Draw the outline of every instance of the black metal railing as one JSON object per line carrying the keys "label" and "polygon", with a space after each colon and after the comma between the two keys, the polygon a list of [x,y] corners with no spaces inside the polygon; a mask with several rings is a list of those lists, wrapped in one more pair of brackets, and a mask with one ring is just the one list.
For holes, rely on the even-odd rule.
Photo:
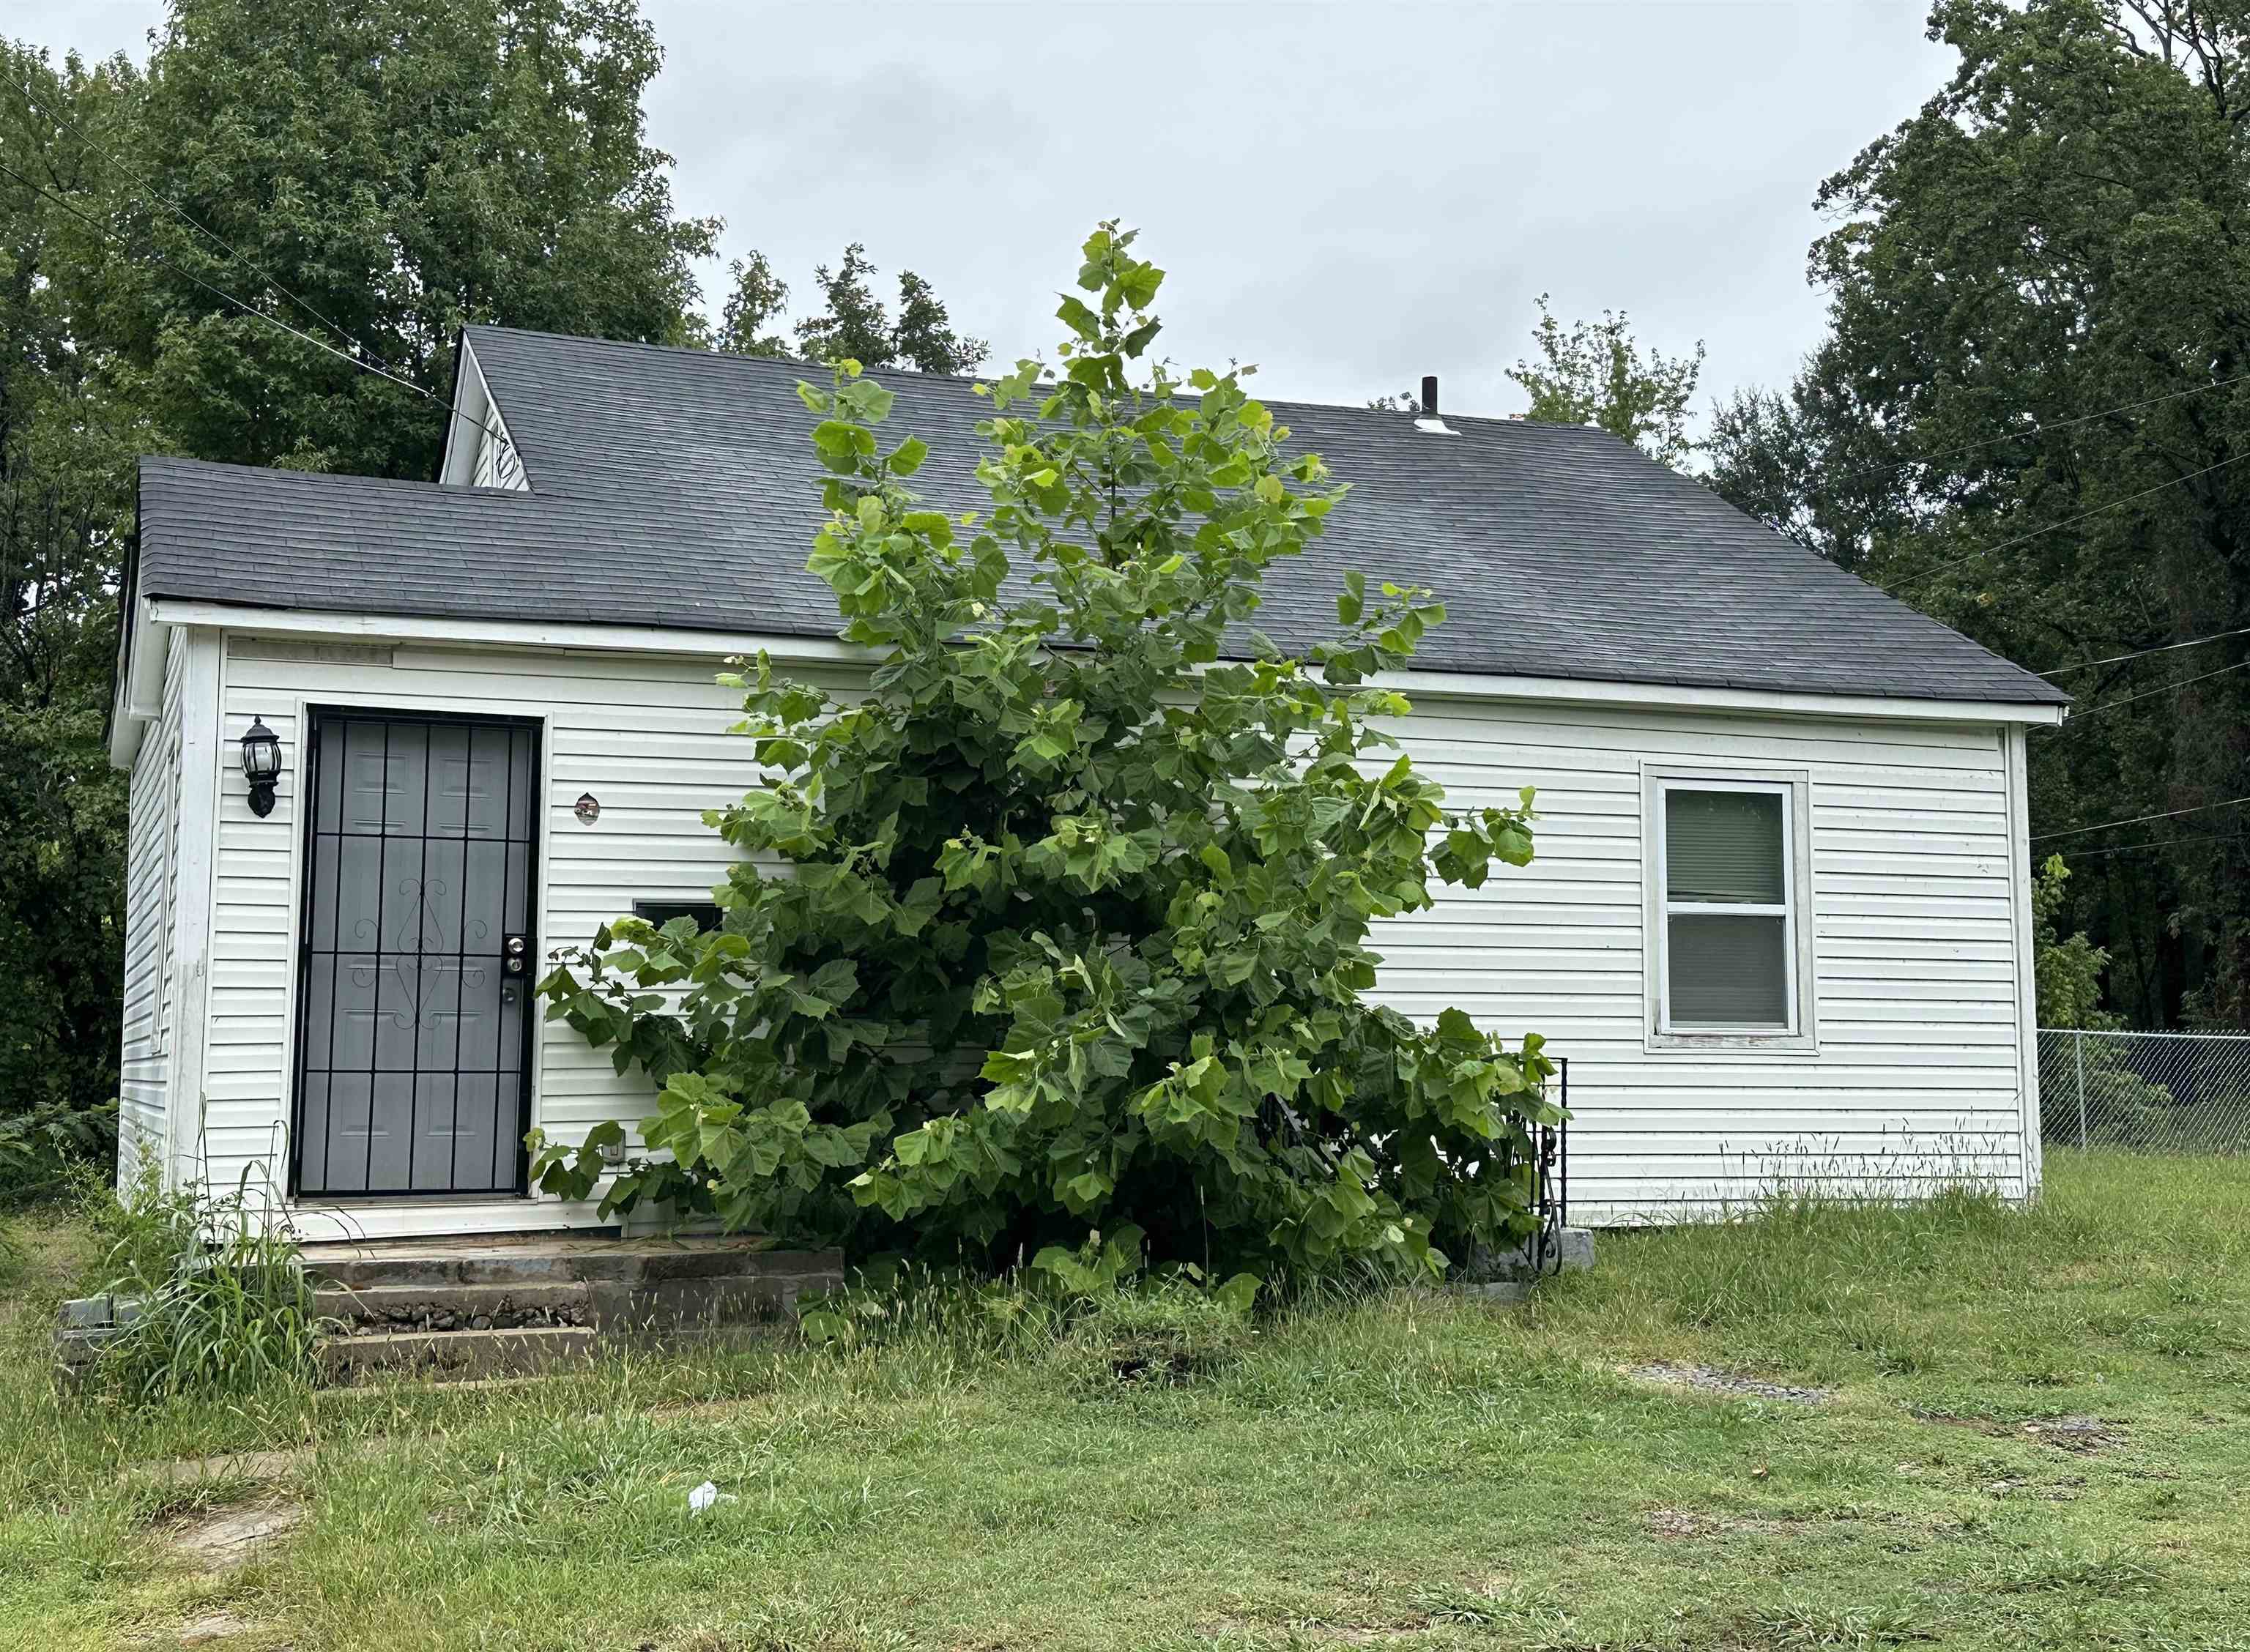
{"label": "black metal railing", "polygon": [[1563,1234],[1569,1219],[1568,1119],[1570,1105],[1568,1057],[1558,1059],[1557,1097],[1563,1117],[1553,1123],[1535,1124],[1532,1132],[1534,1185],[1533,1207],[1540,1225],[1529,1243],[1529,1258],[1535,1273],[1560,1273],[1562,1266]]}

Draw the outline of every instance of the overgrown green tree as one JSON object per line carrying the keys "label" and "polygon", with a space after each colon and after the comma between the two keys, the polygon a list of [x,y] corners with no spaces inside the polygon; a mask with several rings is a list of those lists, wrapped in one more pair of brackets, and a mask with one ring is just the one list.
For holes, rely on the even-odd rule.
{"label": "overgrown green tree", "polygon": [[[1424,593],[1346,579],[1336,640],[1300,658],[1222,661],[1223,643],[1254,618],[1266,575],[1319,533],[1345,492],[1245,389],[1241,375],[1148,365],[1161,272],[1135,254],[1133,235],[1105,224],[1085,244],[1056,380],[1027,360],[994,383],[977,475],[993,503],[982,519],[949,519],[911,493],[924,441],[879,439],[893,395],[844,362],[828,388],[804,387],[829,512],[807,565],[835,590],[847,640],[878,652],[864,697],[778,678],[763,656],[739,676],[767,781],[706,819],[748,857],[719,889],[721,928],[619,919],[542,983],[557,1015],[659,1091],[605,1209],[661,1201],[744,1227],[990,1263],[1037,1253],[1057,1267],[1092,1234],[1145,1237],[1149,1259],[1263,1274],[1357,1261],[1421,1269],[1526,1228],[1528,1133],[1549,1066],[1534,1035],[1514,1054],[1455,1009],[1425,1029],[1363,996],[1376,981],[1370,922],[1429,906],[1435,880],[1472,885],[1532,853],[1528,807],[1448,812],[1382,728],[1408,704],[1365,678],[1404,664],[1443,610]],[[586,1197],[623,1132],[604,1125],[581,1149],[538,1154],[543,1187]]]}
{"label": "overgrown green tree", "polygon": [[2070,895],[2092,941],[2109,950],[2110,1001],[2143,1025],[2189,1018],[2250,1024],[2250,831],[2229,800],[2250,795],[2250,261],[2233,227],[2250,218],[2250,155],[2241,139],[2250,92],[2250,9],[2240,0],[1942,0],[1930,12],[1929,32],[1960,53],[1949,84],[1821,188],[1818,204],[1837,224],[1813,247],[1812,270],[1831,298],[1832,330],[1787,394],[1739,399],[1714,422],[1713,480],[1723,493],[1913,602],[2037,670],[2089,664],[2058,678],[2080,698],[2073,723],[2034,738],[2031,800],[2035,833],[2197,809],[2081,843],[2127,851],[2086,857]]}
{"label": "overgrown green tree", "polygon": [[1633,338],[1625,313],[1605,311],[1599,322],[1577,321],[1565,328],[1551,312],[1548,294],[1537,299],[1540,319],[1533,331],[1537,360],[1522,359],[1508,375],[1531,395],[1526,416],[1535,422],[1598,426],[1639,447],[1653,458],[1677,468],[1694,448],[1687,430],[1690,406],[1706,354],[1700,341],[1691,356],[1667,356]]}

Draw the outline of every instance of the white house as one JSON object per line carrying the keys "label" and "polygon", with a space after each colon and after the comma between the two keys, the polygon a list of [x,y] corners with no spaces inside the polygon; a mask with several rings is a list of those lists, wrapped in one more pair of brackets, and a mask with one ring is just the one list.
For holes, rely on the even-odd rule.
{"label": "white house", "polygon": [[[696,816],[758,779],[716,664],[745,650],[849,679],[828,589],[802,570],[817,510],[797,365],[719,354],[474,327],[465,336],[443,473],[427,484],[146,460],[111,752],[132,773],[121,1171],[269,1183],[311,1236],[494,1232],[591,1224],[593,1210],[527,1195],[521,1137],[641,1117],[650,1088],[540,1015],[529,991],[542,956],[624,911],[706,901],[730,853]],[[1277,404],[1273,411],[1356,489],[1315,553],[1273,578],[1265,630],[1288,644],[1322,636],[1345,567],[1433,587],[1453,614],[1406,674],[1408,745],[1460,805],[1538,788],[1538,858],[1381,933],[1384,995],[1418,1015],[1453,1003],[1508,1034],[1539,1029],[1571,1063],[1573,1215],[1597,1222],[1688,1211],[1805,1174],[1921,1180],[1970,1172],[2028,1195],[2039,1174],[2025,772],[2026,731],[2063,716],[2060,692],[1769,531],[1605,433],[1508,421]],[[933,446],[918,485],[944,505],[976,506],[968,381],[898,374],[894,424]],[[245,778],[245,735],[262,725],[278,741],[279,776],[263,796]]]}

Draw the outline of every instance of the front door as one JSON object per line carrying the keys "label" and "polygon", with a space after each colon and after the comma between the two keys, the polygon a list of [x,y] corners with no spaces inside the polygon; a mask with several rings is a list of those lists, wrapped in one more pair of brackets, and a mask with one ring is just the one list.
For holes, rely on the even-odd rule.
{"label": "front door", "polygon": [[306,875],[299,935],[294,1171],[298,1193],[308,1196],[521,1192],[535,942],[533,892],[540,816],[536,725],[521,721],[318,709],[308,714],[302,795],[307,800]]}

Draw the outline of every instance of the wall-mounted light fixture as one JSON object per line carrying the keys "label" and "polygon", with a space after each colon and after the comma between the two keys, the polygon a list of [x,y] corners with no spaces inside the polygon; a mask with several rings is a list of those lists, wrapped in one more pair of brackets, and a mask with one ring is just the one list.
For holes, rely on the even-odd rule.
{"label": "wall-mounted light fixture", "polygon": [[262,818],[269,815],[274,807],[276,785],[282,766],[280,738],[262,722],[262,718],[254,717],[252,724],[241,739],[243,772],[249,783],[249,804],[253,814]]}

